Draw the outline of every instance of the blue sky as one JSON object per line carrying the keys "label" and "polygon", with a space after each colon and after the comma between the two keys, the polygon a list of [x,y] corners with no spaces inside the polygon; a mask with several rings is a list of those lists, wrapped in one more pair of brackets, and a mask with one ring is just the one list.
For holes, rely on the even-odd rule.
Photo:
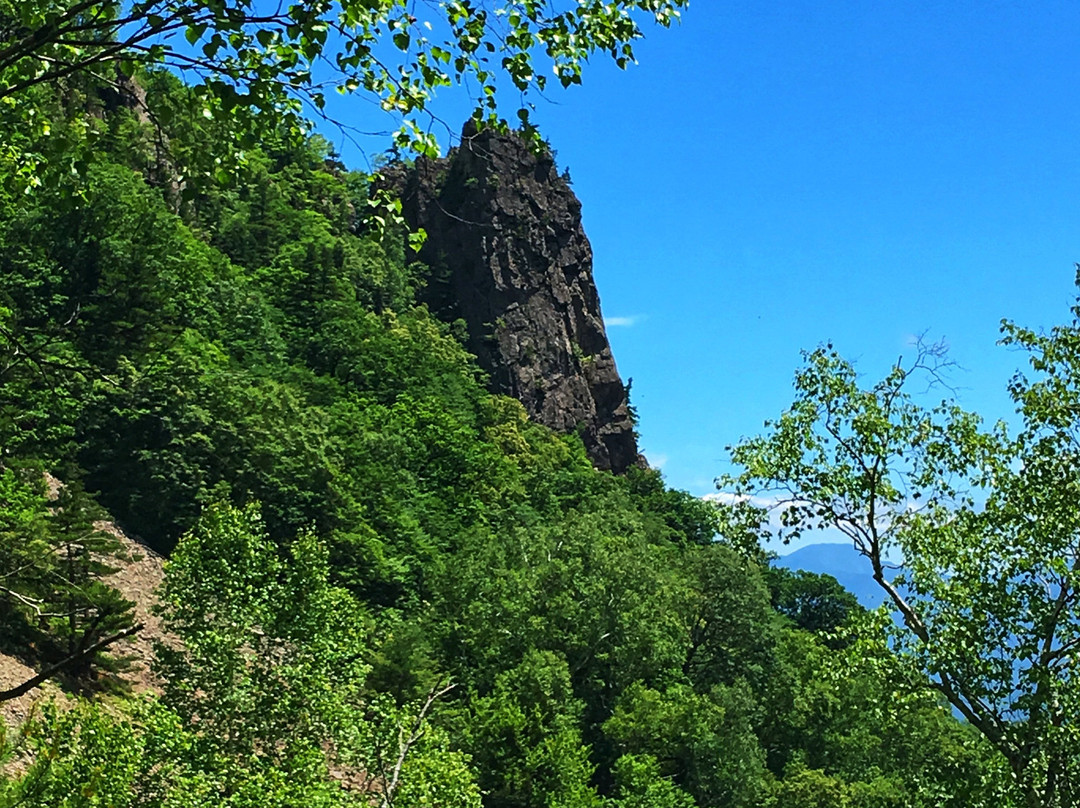
{"label": "blue sky", "polygon": [[651,29],[637,48],[640,65],[623,72],[598,60],[585,73],[584,86],[538,101],[536,119],[572,176],[595,253],[595,274],[615,356],[624,379],[631,377],[643,449],[672,485],[700,495],[713,491],[712,479],[727,469],[725,446],[757,431],[788,404],[800,351],[830,340],[870,377],[885,372],[919,332],[946,339],[965,372],[954,375],[961,403],[994,419],[1012,412],[1003,385],[1024,358],[994,345],[1003,316],[1037,328],[1065,321],[1074,298],[1073,265],[1080,257],[1080,58],[1080,2],[1028,2],[788,0],[781,3],[696,1],[673,30]]}

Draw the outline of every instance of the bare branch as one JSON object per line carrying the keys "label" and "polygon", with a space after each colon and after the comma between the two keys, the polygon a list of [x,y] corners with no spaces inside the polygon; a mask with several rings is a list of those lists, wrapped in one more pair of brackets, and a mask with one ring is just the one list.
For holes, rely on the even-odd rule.
{"label": "bare branch", "polygon": [[436,700],[453,690],[457,686],[451,683],[441,687],[437,685],[430,690],[424,704],[414,720],[409,737],[400,743],[399,753],[389,779],[384,788],[381,801],[381,808],[392,808],[394,797],[399,783],[401,771],[410,750],[419,740],[423,734],[425,718]]}

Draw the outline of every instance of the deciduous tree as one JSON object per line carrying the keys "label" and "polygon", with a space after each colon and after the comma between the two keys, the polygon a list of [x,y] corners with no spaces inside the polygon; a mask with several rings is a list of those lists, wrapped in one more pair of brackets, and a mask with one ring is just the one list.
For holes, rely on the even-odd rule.
{"label": "deciduous tree", "polygon": [[947,401],[928,409],[916,403],[911,386],[939,380],[945,360],[942,349],[920,345],[913,361],[898,363],[884,379],[868,387],[830,345],[809,353],[795,380],[796,402],[768,427],[769,433],[734,446],[733,457],[746,471],[721,483],[741,492],[768,491],[778,495],[786,535],[828,525],[844,532],[863,556],[898,620],[877,623],[892,650],[914,661],[929,684],[997,749],[1010,766],[1019,793],[1028,806],[1071,806],[1080,795],[1080,683],[1075,672],[1080,644],[1080,457],[1080,301],[1071,323],[1041,334],[1005,321],[1002,343],[1026,350],[1034,376],[1016,374],[1009,386],[1021,422],[1014,436],[1001,424],[987,429],[980,418]]}
{"label": "deciduous tree", "polygon": [[[142,70],[164,67],[185,76],[204,115],[230,128],[240,150],[253,148],[265,134],[288,128],[299,134],[305,130],[305,118],[325,116],[327,92],[357,93],[392,115],[396,148],[429,155],[438,151],[430,103],[439,89],[459,86],[474,101],[476,119],[506,126],[499,98],[515,98],[513,119],[533,134],[530,100],[553,80],[565,87],[580,83],[585,62],[595,53],[607,54],[622,69],[634,61],[633,43],[642,36],[641,22],[649,18],[666,27],[676,21],[689,0],[592,0],[548,2],[533,0],[299,0],[282,3],[243,0],[0,0],[0,133],[0,161],[29,188],[40,181],[38,168],[43,161],[62,160],[76,169],[82,159],[71,148],[86,132],[68,132],[63,148],[50,155],[35,142],[57,124],[54,115],[35,102],[34,89],[88,87],[122,98],[153,120],[157,115],[128,80]],[[227,155],[218,153],[218,170],[227,169]]]}

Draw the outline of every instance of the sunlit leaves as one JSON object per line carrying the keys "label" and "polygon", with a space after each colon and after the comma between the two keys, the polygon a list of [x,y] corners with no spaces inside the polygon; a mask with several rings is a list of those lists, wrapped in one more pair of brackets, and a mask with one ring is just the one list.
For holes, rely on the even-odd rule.
{"label": "sunlit leaves", "polygon": [[912,382],[940,384],[946,363],[940,350],[919,345],[913,364],[898,363],[880,382],[866,386],[830,346],[813,351],[796,377],[796,402],[760,436],[734,446],[733,457],[746,471],[723,484],[773,497],[788,535],[822,527],[839,528],[865,557],[905,630],[890,630],[890,649],[905,654],[941,694],[999,751],[1031,805],[1072,805],[1080,734],[1074,722],[1080,711],[1080,683],[1073,671],[1080,639],[1080,439],[1080,303],[1071,323],[1042,334],[1005,322],[1003,342],[1029,351],[1034,380],[1018,373],[1008,387],[1023,421],[1014,438],[1000,424],[987,430],[979,417],[947,401],[927,409],[914,402]]}
{"label": "sunlit leaves", "polygon": [[[583,65],[593,53],[605,53],[622,68],[634,61],[632,43],[642,36],[641,22],[648,19],[665,27],[677,19],[687,0],[583,0],[561,10],[557,4],[502,0],[489,6],[469,0],[454,0],[416,10],[404,0],[306,0],[287,6],[262,8],[245,0],[150,0],[134,3],[117,0],[91,4],[57,0],[42,4],[20,4],[20,29],[0,44],[0,98],[16,97],[32,86],[74,74],[94,74],[122,53],[129,75],[134,66],[166,65],[220,96],[227,85],[253,109],[265,114],[282,106],[288,98],[298,98],[320,113],[327,82],[344,92],[365,92],[398,117],[404,135],[397,137],[398,146],[415,144],[415,133],[438,89],[454,84],[466,87],[476,103],[475,118],[495,124],[505,121],[498,104],[497,81],[501,71],[521,94],[544,89],[548,76],[555,76],[563,86],[580,83]],[[330,78],[315,78],[316,63],[325,58],[338,69]],[[178,47],[172,37],[181,32],[189,47]],[[220,107],[225,114],[234,114],[234,103]],[[523,97],[517,109],[529,109]],[[387,43],[398,55],[387,55]]]}

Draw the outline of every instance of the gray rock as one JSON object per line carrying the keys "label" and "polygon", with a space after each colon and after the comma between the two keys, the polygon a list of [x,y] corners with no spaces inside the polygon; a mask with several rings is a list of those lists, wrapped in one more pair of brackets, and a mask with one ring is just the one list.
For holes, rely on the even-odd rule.
{"label": "gray rock", "polygon": [[413,167],[395,166],[383,174],[388,184],[401,195],[404,215],[412,227],[424,227],[429,237],[418,258],[433,269],[422,298],[436,315],[449,322],[460,318],[467,324],[468,346],[490,377],[492,391],[518,398],[533,419],[561,433],[579,431],[595,466],[619,473],[641,462],[626,393],[607,340],[592,271],[592,250],[581,223],[581,206],[565,178],[559,175],[551,152],[536,153],[530,143],[516,134],[478,133],[468,124],[460,146],[440,160],[419,159]]}

